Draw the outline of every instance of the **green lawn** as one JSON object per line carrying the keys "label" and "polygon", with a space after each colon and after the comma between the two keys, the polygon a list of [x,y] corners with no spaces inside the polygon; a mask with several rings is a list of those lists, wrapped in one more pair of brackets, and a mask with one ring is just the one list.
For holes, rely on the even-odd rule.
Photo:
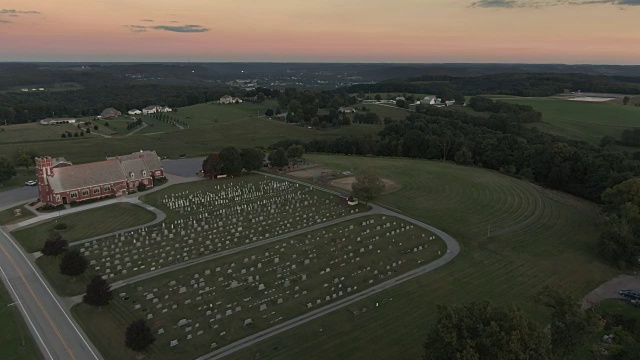
{"label": "green lawn", "polygon": [[248,103],[232,104],[221,104],[214,102],[201,104],[180,108],[178,112],[168,113],[168,116],[179,119],[188,123],[190,127],[198,127],[235,122],[243,119],[263,117],[266,110],[270,108],[275,111],[278,107],[278,101],[270,100],[259,104]]}
{"label": "green lawn", "polygon": [[39,223],[28,227],[17,230],[11,233],[28,252],[36,252],[40,250],[49,233],[54,231],[53,227],[58,223],[62,223],[67,224],[68,228],[59,232],[63,238],[70,242],[77,241],[101,235],[147,223],[155,219],[155,214],[139,206],[127,203],[117,203],[63,216],[57,219]]}
{"label": "green lawn", "polygon": [[[25,208],[21,205],[15,207],[1,211],[0,212],[0,225],[5,225],[14,223],[29,219],[35,216],[32,212]],[[16,217],[14,212],[17,208],[21,210],[21,215]]]}
{"label": "green lawn", "polygon": [[501,101],[530,105],[543,114],[543,124],[531,124],[543,131],[579,140],[583,140],[598,145],[603,136],[608,135],[619,140],[623,130],[640,126],[640,107],[630,106],[619,106],[611,104],[573,101],[548,98],[508,98]]}
{"label": "green lawn", "polygon": [[[0,325],[0,339],[1,359],[6,360],[41,359],[43,358],[22,317],[16,305],[7,306],[14,302],[9,295],[8,291],[0,283]],[[25,345],[22,346],[23,340]]]}
{"label": "green lawn", "polygon": [[[402,120],[406,118],[406,117],[412,113],[408,110],[384,105],[374,104],[365,104],[366,107],[379,115],[381,120],[385,118],[385,117],[389,117],[395,120]],[[380,126],[380,130],[384,127]],[[351,117],[353,120],[353,113]]]}
{"label": "green lawn", "polygon": [[[595,253],[594,244],[602,228],[597,206],[569,195],[549,190],[491,171],[436,162],[419,160],[307,155],[309,160],[337,169],[372,167],[378,169],[383,177],[396,181],[402,187],[399,191],[382,196],[379,202],[433,225],[453,235],[462,245],[463,251],[452,263],[438,270],[363,301],[358,306],[374,309],[356,317],[346,308],[269,339],[229,357],[233,359],[261,358],[278,359],[304,358],[309,359],[418,359],[421,355],[421,344],[430,326],[437,317],[436,305],[461,303],[487,299],[499,304],[516,303],[542,323],[547,322],[547,311],[535,302],[534,295],[546,284],[568,284],[579,294],[583,295],[615,275],[616,271],[600,261]],[[374,305],[386,299],[390,301],[379,307]],[[490,227],[492,237],[486,237]]]}
{"label": "green lawn", "polygon": [[67,131],[73,133],[78,131],[76,125],[72,124],[46,125],[42,125],[38,123],[31,123],[27,124],[21,124],[0,126],[0,134],[0,143],[18,143],[25,142],[27,143],[48,140],[56,140],[61,141],[69,139],[62,139],[61,135]]}

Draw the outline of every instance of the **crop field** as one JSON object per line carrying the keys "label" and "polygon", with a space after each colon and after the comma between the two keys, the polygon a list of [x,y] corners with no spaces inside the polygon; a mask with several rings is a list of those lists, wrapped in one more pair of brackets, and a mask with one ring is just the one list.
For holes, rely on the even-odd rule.
{"label": "crop field", "polygon": [[[363,217],[259,247],[122,287],[115,290],[119,297],[108,308],[108,313],[79,305],[73,311],[94,341],[103,351],[107,359],[127,358],[131,353],[121,345],[121,336],[129,322],[142,317],[148,320],[157,336],[157,341],[150,354],[149,359],[192,358],[276,324],[361,291],[378,283],[435,260],[446,250],[445,245],[429,232],[392,217],[377,215]],[[354,313],[359,313],[362,309],[353,308]]]}
{"label": "crop field", "polygon": [[501,101],[530,105],[543,114],[543,124],[531,124],[543,131],[579,140],[583,140],[598,145],[603,136],[608,135],[619,140],[623,130],[631,128],[640,127],[640,107],[630,106],[618,106],[610,104],[572,101],[547,98],[508,98]]}
{"label": "crop field", "polygon": [[[56,231],[67,241],[72,242],[110,233],[117,230],[124,229],[147,223],[155,219],[155,214],[139,206],[127,203],[117,203],[67,215],[13,231],[12,234],[24,248],[28,252],[35,252],[40,251],[44,242],[50,233]],[[67,228],[63,230],[54,230],[54,226],[62,223],[66,224]]]}
{"label": "crop field", "polygon": [[599,260],[593,247],[602,228],[597,205],[565,194],[549,190],[491,171],[431,161],[343,156],[307,155],[308,160],[336,170],[376,168],[383,177],[395,181],[402,189],[381,197],[378,202],[439,228],[455,237],[463,248],[462,253],[448,265],[358,303],[356,307],[370,310],[358,316],[346,309],[327,315],[231,355],[229,359],[265,358],[274,359],[321,359],[420,358],[422,351],[421,345],[430,326],[437,317],[436,305],[453,304],[486,299],[498,304],[517,304],[542,323],[546,323],[548,312],[534,300],[535,294],[548,284],[567,284],[581,296],[614,276],[616,271]]}

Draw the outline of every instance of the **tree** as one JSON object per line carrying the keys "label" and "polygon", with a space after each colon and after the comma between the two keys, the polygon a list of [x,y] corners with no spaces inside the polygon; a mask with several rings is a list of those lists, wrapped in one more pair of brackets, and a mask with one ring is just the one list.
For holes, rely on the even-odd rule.
{"label": "tree", "polygon": [[261,103],[265,101],[266,98],[264,94],[262,93],[258,93],[256,97],[257,100],[256,101],[257,103]]}
{"label": "tree", "polygon": [[614,137],[607,135],[601,138],[600,147],[605,147],[609,146],[614,145],[616,144],[616,140]]}
{"label": "tree", "polygon": [[37,155],[31,151],[19,150],[14,155],[14,160],[15,166],[20,167],[24,167],[28,170],[31,166],[35,165],[35,158]]}
{"label": "tree", "polygon": [[87,285],[85,294],[82,299],[83,303],[93,306],[99,307],[108,305],[111,300],[113,299],[113,295],[110,284],[99,275],[95,275],[90,281]]}
{"label": "tree", "polygon": [[241,159],[240,151],[235,147],[224,147],[220,153],[220,158],[222,162],[222,170],[224,174],[231,175],[237,175],[241,173],[243,168],[242,157]]}
{"label": "tree", "polygon": [[550,328],[551,344],[553,353],[559,358],[563,359],[570,358],[580,346],[584,344],[598,329],[598,322],[594,314],[591,310],[583,311],[580,306],[578,299],[566,288],[554,288],[546,285],[541,292],[537,295],[537,300],[552,311]]}
{"label": "tree", "polygon": [[5,158],[0,157],[0,183],[4,182],[10,179],[17,174],[16,170],[12,162]]}
{"label": "tree", "polygon": [[61,254],[66,251],[68,246],[68,242],[62,238],[61,234],[54,232],[49,236],[45,242],[41,251],[43,255],[48,256],[57,256]]}
{"label": "tree", "polygon": [[140,182],[137,187],[137,191],[140,192],[142,192],[146,190],[147,188],[147,186],[142,182]]}
{"label": "tree", "polygon": [[623,99],[623,105],[627,105],[630,100],[630,97],[629,96],[625,96]]}
{"label": "tree", "polygon": [[216,152],[209,155],[203,162],[202,168],[204,172],[204,174],[209,175],[216,175],[221,174],[222,168],[222,162],[219,153]]}
{"label": "tree", "polygon": [[242,167],[248,171],[253,171],[262,168],[264,162],[264,158],[265,154],[262,150],[255,148],[245,148],[240,151],[240,155],[242,160]]}
{"label": "tree", "polygon": [[385,189],[385,184],[375,171],[369,168],[367,168],[359,172],[356,176],[355,181],[352,186],[353,195],[359,199],[366,203],[381,195]]}
{"label": "tree", "polygon": [[287,158],[290,159],[298,159],[303,157],[305,151],[304,146],[297,144],[293,144],[287,148]]}
{"label": "tree", "polygon": [[381,101],[382,99],[381,95],[380,94],[376,94],[375,96],[375,100],[377,101]]}
{"label": "tree", "polygon": [[274,115],[274,111],[273,110],[269,108],[269,109],[266,110],[265,115],[268,117],[270,117]]}
{"label": "tree", "polygon": [[269,155],[268,159],[271,165],[277,168],[281,168],[288,165],[289,163],[288,159],[286,155],[286,152],[284,148],[281,147],[276,150],[271,152]]}
{"label": "tree", "polygon": [[396,101],[396,107],[403,108],[407,108],[409,107],[408,103],[404,100],[401,99]]}
{"label": "tree", "polygon": [[87,268],[89,263],[87,259],[81,254],[79,250],[75,249],[71,249],[64,254],[59,265],[60,273],[71,277],[75,277],[80,275],[84,273]]}
{"label": "tree", "polygon": [[439,360],[462,359],[467,360],[502,359],[535,360],[550,360],[550,348],[549,337],[542,328],[520,309],[513,307],[507,308],[494,306],[487,302],[473,302],[469,304],[450,307],[446,306],[439,306],[439,317],[435,325],[431,328],[423,345],[424,352],[423,360]]}
{"label": "tree", "polygon": [[150,328],[144,319],[138,319],[130,324],[127,328],[125,334],[125,346],[130,349],[138,353],[145,351],[149,346],[153,344],[156,340]]}

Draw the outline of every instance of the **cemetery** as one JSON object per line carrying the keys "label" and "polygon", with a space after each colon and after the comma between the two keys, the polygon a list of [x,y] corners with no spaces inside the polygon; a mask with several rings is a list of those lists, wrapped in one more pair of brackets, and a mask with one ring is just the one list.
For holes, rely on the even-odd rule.
{"label": "cemetery", "polygon": [[[190,358],[203,354],[286,320],[355,294],[377,284],[432,262],[446,252],[446,245],[429,231],[393,217],[378,214],[365,216],[216,259],[114,289],[115,301],[106,309],[109,313],[108,324],[103,321],[85,322],[87,333],[99,333],[103,327],[117,329],[114,334],[101,333],[100,339],[93,339],[95,343],[116,342],[123,332],[127,322],[139,318],[145,318],[158,338],[149,356],[162,353],[171,358]],[[76,307],[76,312],[89,310]],[[127,351],[123,348],[120,353],[123,357]],[[161,235],[166,227],[157,229]],[[114,356],[120,350],[112,349]],[[175,201],[170,196],[167,201]]]}
{"label": "cemetery", "polygon": [[[248,244],[368,210],[365,205],[349,206],[342,198],[299,184],[255,175],[236,179],[217,182],[205,181],[170,188],[156,197],[158,207],[167,212],[167,220],[157,225],[76,245],[91,263],[88,276],[101,273],[111,283],[138,275]],[[58,289],[67,295],[72,289]]]}

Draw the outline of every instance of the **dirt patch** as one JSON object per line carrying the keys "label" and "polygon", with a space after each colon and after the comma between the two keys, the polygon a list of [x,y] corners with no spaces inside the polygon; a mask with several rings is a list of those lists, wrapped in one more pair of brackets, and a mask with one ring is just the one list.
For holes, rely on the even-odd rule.
{"label": "dirt patch", "polygon": [[314,168],[309,168],[291,172],[287,174],[295,177],[305,179],[310,179],[331,178],[336,176],[336,171],[328,168],[322,167],[312,167]]}
{"label": "dirt patch", "polygon": [[[347,177],[345,178],[337,179],[330,182],[330,185],[344,190],[351,191],[351,186],[355,181],[355,177]],[[385,185],[385,189],[383,194],[387,194],[396,191],[401,187],[394,182],[388,179],[381,179]]]}
{"label": "dirt patch", "polygon": [[623,299],[618,293],[622,289],[640,290],[640,276],[621,275],[599,286],[584,297],[582,301],[582,308],[589,308],[598,304],[603,300],[612,298],[617,299]]}

